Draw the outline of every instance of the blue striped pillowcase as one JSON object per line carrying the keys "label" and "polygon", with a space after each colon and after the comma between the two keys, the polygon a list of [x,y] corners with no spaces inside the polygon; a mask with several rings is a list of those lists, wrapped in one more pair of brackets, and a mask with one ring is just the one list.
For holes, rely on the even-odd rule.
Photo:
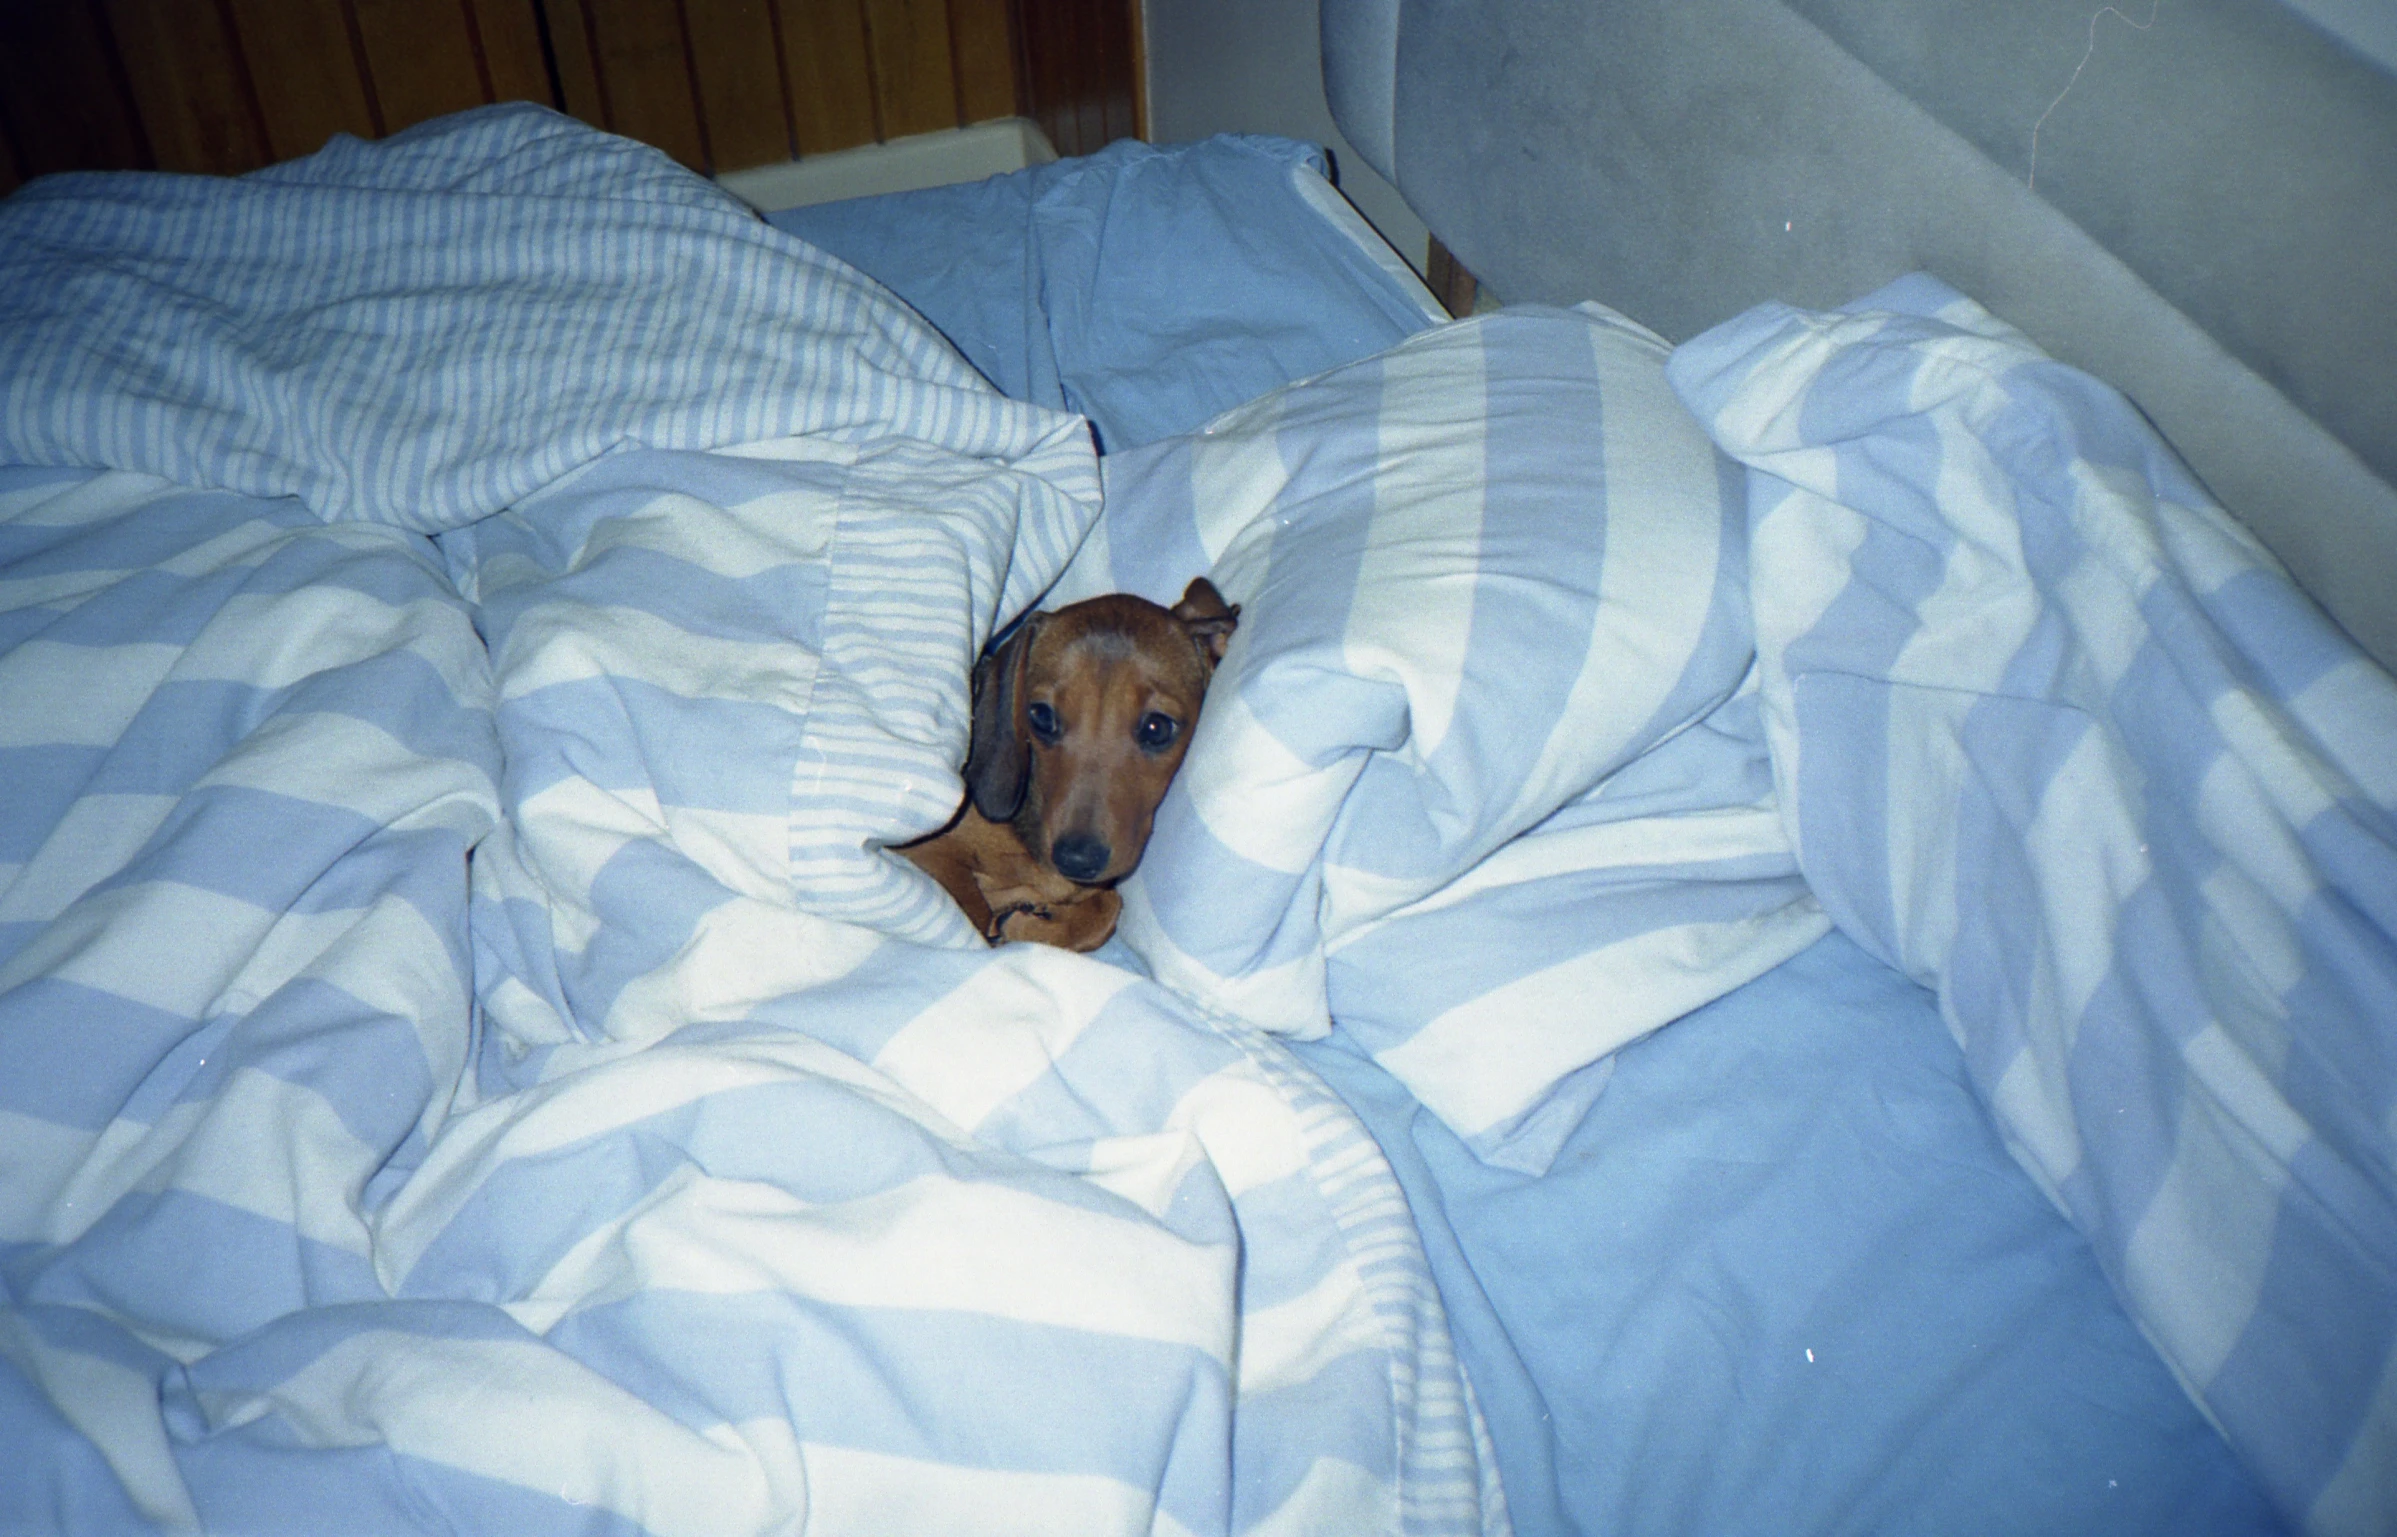
{"label": "blue striped pillowcase", "polygon": [[[1665,386],[1661,340],[1593,305],[1576,311],[1522,308],[1421,333],[1381,355],[1271,394],[1191,435],[1111,456],[1104,465],[1108,513],[1052,601],[1123,589],[1166,600],[1204,571],[1244,613],[1142,867],[1127,884],[1123,936],[1162,980],[1268,1029],[1316,1037],[1337,1020],[1486,1156],[1538,1167],[1600,1080],[1588,1070],[1616,1046],[1758,973],[1822,932],[1769,808],[1756,807],[1758,742],[1734,729],[1689,745],[1696,776],[1634,814],[1576,801],[1729,699],[1751,662],[1737,479]],[[1716,868],[1713,905],[1645,902],[1631,873],[1665,847]],[[1624,865],[1642,832],[1690,835],[1716,810],[1744,818],[1738,838],[1667,836]],[[1610,921],[1588,920],[1592,885],[1623,889]],[[1593,1020],[1592,991],[1622,1005]],[[1510,847],[1540,828],[1539,848]]]}

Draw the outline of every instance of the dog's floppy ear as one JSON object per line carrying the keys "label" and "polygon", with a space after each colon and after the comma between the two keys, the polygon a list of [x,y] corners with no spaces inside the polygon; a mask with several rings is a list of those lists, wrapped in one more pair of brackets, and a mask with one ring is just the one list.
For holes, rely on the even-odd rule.
{"label": "dog's floppy ear", "polygon": [[1008,822],[1022,805],[1027,786],[1031,744],[1022,717],[1021,682],[1032,643],[1047,615],[1035,612],[1019,622],[997,650],[977,664],[973,677],[973,707],[970,746],[964,776],[972,804],[983,817],[994,822]]}
{"label": "dog's floppy ear", "polygon": [[1207,577],[1193,579],[1171,612],[1184,626],[1194,643],[1210,664],[1220,662],[1237,623],[1240,610],[1237,605],[1228,604]]}

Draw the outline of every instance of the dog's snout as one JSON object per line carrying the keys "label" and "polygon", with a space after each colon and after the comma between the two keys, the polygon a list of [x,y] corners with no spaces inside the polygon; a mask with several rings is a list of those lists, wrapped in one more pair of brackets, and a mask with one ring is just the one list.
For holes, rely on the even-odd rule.
{"label": "dog's snout", "polygon": [[1094,882],[1106,870],[1112,855],[1110,846],[1099,838],[1085,834],[1075,834],[1058,838],[1051,847],[1051,861],[1057,871],[1072,880],[1079,882]]}

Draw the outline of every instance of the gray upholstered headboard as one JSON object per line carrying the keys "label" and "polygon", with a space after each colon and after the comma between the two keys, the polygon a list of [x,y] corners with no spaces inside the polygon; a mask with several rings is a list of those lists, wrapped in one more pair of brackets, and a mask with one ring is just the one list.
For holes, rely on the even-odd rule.
{"label": "gray upholstered headboard", "polygon": [[1327,95],[1340,126],[1464,264],[1505,301],[1599,299],[1678,340],[1767,298],[1821,308],[1853,299],[1910,270],[1927,270],[1983,302],[2049,350],[2125,389],[2213,489],[2370,651],[2397,669],[2397,7],[2377,0],[1517,0],[1322,0]]}

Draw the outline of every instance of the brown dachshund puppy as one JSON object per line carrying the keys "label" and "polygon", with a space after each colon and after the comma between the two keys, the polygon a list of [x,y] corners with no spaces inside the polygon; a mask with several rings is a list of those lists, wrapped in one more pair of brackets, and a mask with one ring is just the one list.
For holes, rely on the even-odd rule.
{"label": "brown dachshund puppy", "polygon": [[1171,610],[1121,593],[1029,615],[976,671],[966,800],[948,828],[898,850],[940,883],[991,943],[1018,938],[1085,952],[1099,947],[1113,931],[1121,906],[1114,885],[1139,862],[1159,803],[1187,748],[1204,691],[1237,623],[1238,611],[1201,577]]}

